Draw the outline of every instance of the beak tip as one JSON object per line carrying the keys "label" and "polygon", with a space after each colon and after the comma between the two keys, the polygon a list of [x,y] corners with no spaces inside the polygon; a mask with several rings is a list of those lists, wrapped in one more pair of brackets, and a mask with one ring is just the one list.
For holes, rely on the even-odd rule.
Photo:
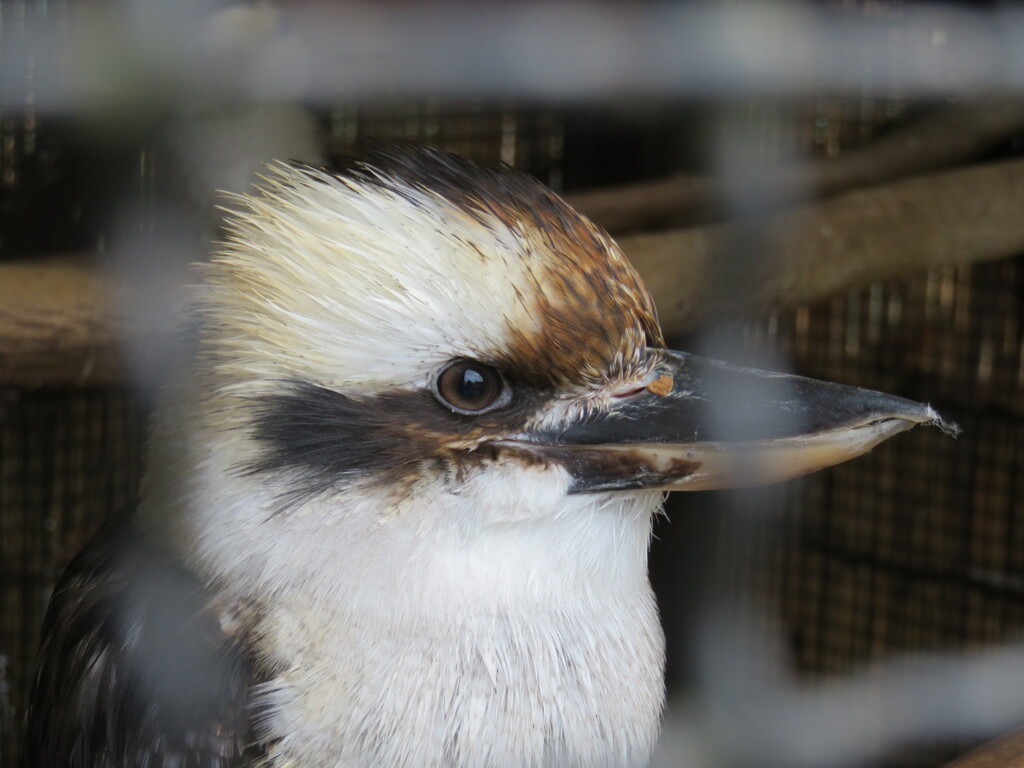
{"label": "beak tip", "polygon": [[955,439],[961,434],[962,430],[959,424],[951,420],[944,419],[936,410],[927,404],[926,409],[927,418],[923,423],[928,426],[933,426],[937,428],[947,435]]}

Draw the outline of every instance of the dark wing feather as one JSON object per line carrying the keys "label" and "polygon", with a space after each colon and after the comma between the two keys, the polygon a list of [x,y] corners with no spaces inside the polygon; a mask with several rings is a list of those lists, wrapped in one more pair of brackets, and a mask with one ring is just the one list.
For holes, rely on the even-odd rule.
{"label": "dark wing feather", "polygon": [[251,697],[255,668],[242,633],[226,631],[224,624],[245,623],[213,608],[199,581],[159,549],[135,533],[129,520],[105,526],[70,564],[57,585],[47,613],[27,719],[24,768],[235,768],[257,764],[262,753],[251,732]]}

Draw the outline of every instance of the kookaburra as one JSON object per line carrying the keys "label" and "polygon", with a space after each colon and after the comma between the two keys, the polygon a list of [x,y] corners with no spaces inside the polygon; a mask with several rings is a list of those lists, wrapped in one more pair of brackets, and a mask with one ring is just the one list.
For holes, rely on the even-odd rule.
{"label": "kookaburra", "polygon": [[611,239],[535,180],[511,169],[487,170],[439,151],[406,148],[372,153],[341,173],[273,165],[259,190],[232,206],[224,248],[205,268],[194,312],[195,360],[164,392],[153,422],[147,474],[137,508],[105,528],[70,565],[51,600],[28,719],[26,766],[41,768],[272,766],[282,768],[592,768],[644,765],[656,740],[664,699],[662,630],[647,574],[648,540],[665,491],[775,482],[852,458],[905,428],[938,419],[930,407],[876,392],[738,367],[664,349],[654,306],[641,280]]}

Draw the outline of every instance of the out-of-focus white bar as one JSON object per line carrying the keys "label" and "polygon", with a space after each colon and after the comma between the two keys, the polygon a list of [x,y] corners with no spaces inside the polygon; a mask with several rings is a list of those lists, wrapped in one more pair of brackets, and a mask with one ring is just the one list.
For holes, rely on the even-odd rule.
{"label": "out-of-focus white bar", "polygon": [[0,109],[23,109],[29,92],[37,110],[73,110],[100,100],[143,97],[155,101],[206,95],[253,100],[302,100],[308,103],[416,95],[513,97],[539,100],[590,101],[622,98],[728,97],[752,94],[802,95],[809,92],[935,96],[1024,88],[1024,10],[1009,8],[982,12],[946,6],[914,6],[867,15],[861,10],[822,9],[798,2],[697,3],[519,2],[493,3],[337,3],[241,4],[211,13],[207,2],[128,0],[116,5],[85,4],[36,16],[30,5],[19,14],[0,8]]}

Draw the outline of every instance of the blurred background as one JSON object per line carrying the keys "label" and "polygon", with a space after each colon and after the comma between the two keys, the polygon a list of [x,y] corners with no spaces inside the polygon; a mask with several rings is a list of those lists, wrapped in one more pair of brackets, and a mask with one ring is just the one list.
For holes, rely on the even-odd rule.
{"label": "blurred background", "polygon": [[[218,237],[218,190],[246,190],[266,159],[289,159],[330,166],[359,144],[400,140],[432,144],[488,165],[508,163],[537,176],[613,233],[652,286],[672,346],[728,360],[879,389],[927,402],[964,428],[959,439],[919,428],[854,462],[785,484],[743,492],[674,494],[656,530],[651,566],[669,640],[669,712],[656,766],[939,767],[1024,721],[1024,8],[1004,1],[931,5],[892,0],[653,2],[285,2],[2,0],[0,8],[0,765],[16,765],[28,677],[48,596],[63,567],[104,518],[134,498],[141,477],[147,408],[175,360],[174,329],[192,262],[205,259]],[[1024,750],[1012,737],[957,766],[1024,766]]]}

